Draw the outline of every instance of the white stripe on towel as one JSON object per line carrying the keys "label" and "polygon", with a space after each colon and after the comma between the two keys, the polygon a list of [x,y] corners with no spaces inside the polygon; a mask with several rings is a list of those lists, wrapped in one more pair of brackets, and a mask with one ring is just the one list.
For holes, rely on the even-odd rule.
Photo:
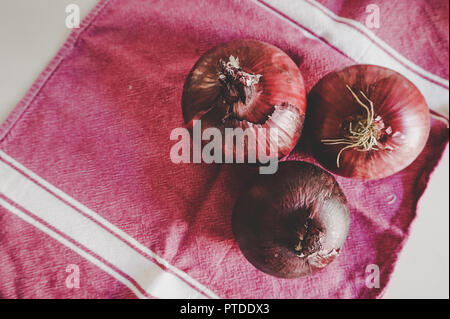
{"label": "white stripe on towel", "polygon": [[441,78],[421,68],[402,55],[376,36],[372,32],[357,21],[340,17],[325,7],[315,1],[309,0],[286,1],[280,0],[254,0],[262,7],[276,14],[304,32],[304,29],[336,48],[356,62],[363,64],[373,64],[383,66],[394,70],[402,74],[416,85],[424,96],[430,108],[448,118],[449,114],[449,81]]}
{"label": "white stripe on towel", "polygon": [[[17,204],[49,225],[106,261],[131,278],[150,295],[159,298],[218,298],[215,294],[182,271],[171,265],[153,252],[91,210],[41,178],[16,161],[5,153],[0,150],[0,192],[8,199]],[[8,210],[25,219],[23,214],[17,209],[12,209],[8,204]],[[57,236],[51,236],[72,249],[74,245],[67,245],[67,241],[63,241]],[[145,256],[149,256],[165,267],[167,271]],[[123,278],[114,275],[114,277],[123,282]],[[40,229],[47,229],[46,225],[41,225]],[[35,218],[33,225],[40,224]],[[1,205],[5,207],[3,200]],[[29,217],[25,220],[30,222]]]}

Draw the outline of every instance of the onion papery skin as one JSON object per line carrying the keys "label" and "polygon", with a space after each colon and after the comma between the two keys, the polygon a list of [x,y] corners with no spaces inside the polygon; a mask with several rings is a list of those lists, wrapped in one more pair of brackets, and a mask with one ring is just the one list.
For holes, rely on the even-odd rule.
{"label": "onion papery skin", "polygon": [[[271,146],[277,148],[276,158],[287,156],[295,146],[301,134],[306,110],[306,95],[303,78],[297,66],[288,55],[278,48],[270,44],[255,40],[235,40],[216,47],[202,55],[189,74],[184,85],[182,100],[183,117],[187,127],[191,128],[195,120],[201,120],[202,133],[205,129],[212,127],[219,129],[224,137],[225,128],[240,128],[247,131],[249,135],[255,137],[256,147],[263,142],[268,155]],[[231,55],[239,60],[239,65],[243,71],[260,76],[259,83],[255,84],[254,92],[246,105],[241,102],[231,105],[237,116],[227,117],[227,110],[232,103],[224,100],[224,86],[219,79],[218,72],[218,61],[228,61]],[[278,141],[257,133],[260,128],[270,129],[278,128]],[[228,149],[235,158],[239,156],[236,151],[223,143],[224,153]],[[245,152],[243,156],[246,161],[248,150],[248,141],[245,139]]]}
{"label": "onion papery skin", "polygon": [[277,172],[272,175],[259,175],[253,185],[244,193],[239,198],[234,208],[232,218],[232,227],[234,236],[242,252],[249,262],[262,271],[273,276],[284,278],[296,278],[312,274],[323,268],[333,261],[339,254],[344,243],[349,229],[350,217],[346,197],[332,175],[318,167],[304,162],[281,162]]}
{"label": "onion papery skin", "polygon": [[[427,141],[430,129],[430,111],[423,96],[413,83],[400,74],[387,68],[373,65],[354,65],[327,75],[318,82],[311,91],[308,97],[308,111],[307,120],[308,132],[312,138],[313,149],[316,159],[326,168],[334,173],[345,177],[371,180],[389,176],[403,169],[412,163],[422,151]],[[341,153],[338,168],[337,157],[344,145],[327,145],[324,140],[344,138],[344,124],[348,119],[357,116],[367,116],[364,110],[357,102],[348,89],[347,84],[364,102],[361,91],[373,102],[374,110],[374,117],[380,117],[385,128],[390,128],[391,134],[384,139],[378,150],[362,151],[355,148],[346,149]]]}

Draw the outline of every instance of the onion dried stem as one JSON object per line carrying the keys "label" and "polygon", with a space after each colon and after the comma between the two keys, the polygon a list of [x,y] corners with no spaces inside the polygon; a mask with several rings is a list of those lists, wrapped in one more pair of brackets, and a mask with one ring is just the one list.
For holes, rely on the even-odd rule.
{"label": "onion dried stem", "polygon": [[369,106],[362,102],[349,85],[345,85],[360,106],[367,112],[367,118],[356,121],[356,125],[351,121],[349,122],[348,133],[344,138],[338,139],[324,139],[320,141],[326,145],[346,145],[339,152],[336,159],[338,169],[340,166],[340,159],[341,155],[345,150],[354,148],[359,151],[369,151],[374,150],[376,151],[380,149],[378,144],[379,130],[374,124],[375,119],[374,112],[374,104],[361,90],[360,93],[368,103]]}

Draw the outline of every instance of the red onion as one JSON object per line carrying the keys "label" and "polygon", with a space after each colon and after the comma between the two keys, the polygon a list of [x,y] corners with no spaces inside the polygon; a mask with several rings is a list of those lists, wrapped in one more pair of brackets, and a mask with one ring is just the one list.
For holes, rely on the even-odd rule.
{"label": "red onion", "polygon": [[[263,42],[252,40],[237,40],[219,46],[207,52],[200,58],[191,71],[184,86],[182,102],[183,116],[188,127],[192,127],[195,120],[201,120],[201,132],[211,127],[220,129],[223,137],[225,128],[240,128],[247,131],[249,136],[255,137],[256,144],[254,145],[245,140],[245,151],[243,156],[246,160],[249,151],[256,155],[256,150],[262,142],[267,154],[269,154],[270,146],[277,146],[276,158],[280,158],[288,154],[295,146],[300,136],[306,108],[306,100],[303,79],[297,66],[284,52],[272,45]],[[223,152],[232,152],[234,158],[238,157],[235,147],[223,144]],[[268,137],[270,128],[278,128],[278,140]],[[262,138],[257,131],[262,128],[267,129],[267,137]]]}
{"label": "red onion", "polygon": [[233,211],[232,223],[233,233],[245,257],[258,269],[274,276],[286,278],[294,278],[310,274],[323,268],[335,259],[344,243],[347,235],[350,221],[346,198],[333,176],[321,169],[308,163],[300,162],[281,162],[277,173],[270,175],[259,175],[253,186],[239,198]]}
{"label": "red onion", "polygon": [[408,80],[400,74],[390,69],[372,65],[354,65],[329,74],[320,80],[313,89],[308,98],[308,126],[312,136],[315,155],[321,164],[332,172],[348,177],[366,179],[377,179],[391,175],[410,165],[425,146],[430,128],[430,116],[428,107],[420,91]]}

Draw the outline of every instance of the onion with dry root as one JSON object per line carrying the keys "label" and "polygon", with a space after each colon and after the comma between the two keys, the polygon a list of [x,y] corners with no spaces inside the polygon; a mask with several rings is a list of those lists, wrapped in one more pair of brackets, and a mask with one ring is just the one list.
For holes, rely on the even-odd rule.
{"label": "onion with dry root", "polygon": [[308,127],[313,139],[314,153],[319,162],[329,170],[342,176],[365,179],[377,179],[391,175],[410,165],[425,146],[430,131],[430,116],[428,107],[420,91],[407,79],[393,70],[373,65],[354,65],[329,74],[320,80],[312,90],[308,99]]}
{"label": "onion with dry root", "polygon": [[286,278],[295,278],[311,274],[325,267],[338,256],[347,236],[350,222],[349,211],[346,198],[333,176],[321,169],[308,163],[300,162],[281,162],[277,173],[270,175],[260,175],[252,186],[240,196],[234,208],[232,219],[233,233],[246,259],[260,270],[274,276]]}
{"label": "onion with dry root", "polygon": [[[301,134],[306,108],[306,97],[303,79],[297,66],[284,52],[272,45],[257,40],[236,40],[219,46],[205,53],[197,62],[191,71],[185,83],[182,100],[183,116],[188,127],[192,127],[194,121],[201,120],[201,128],[202,132],[209,128],[218,128],[225,137],[224,129],[228,128],[235,129],[240,128],[256,141],[254,145],[245,140],[245,151],[242,157],[246,159],[249,151],[256,155],[258,147],[266,150],[266,154],[270,154],[271,147],[277,150],[275,157],[280,158],[288,154],[295,146]],[[224,153],[229,152],[235,159],[238,155],[233,145],[227,145],[223,143]],[[271,128],[277,129],[278,138],[271,138],[269,134]],[[264,128],[267,135],[260,134]]]}

